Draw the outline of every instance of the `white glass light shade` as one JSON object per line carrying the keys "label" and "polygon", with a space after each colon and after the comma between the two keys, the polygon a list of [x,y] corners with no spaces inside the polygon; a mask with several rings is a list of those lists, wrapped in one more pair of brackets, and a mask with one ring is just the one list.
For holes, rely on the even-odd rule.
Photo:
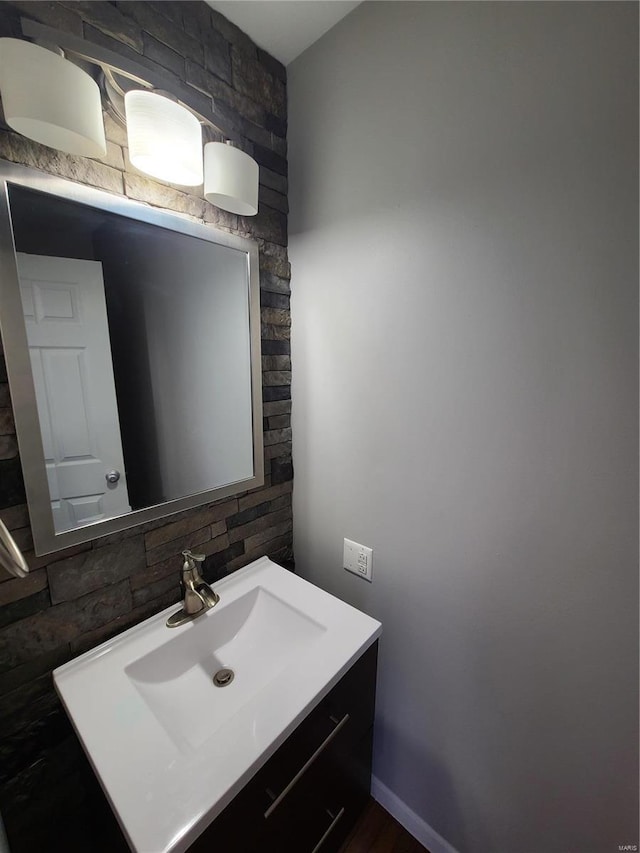
{"label": "white glass light shade", "polygon": [[198,119],[184,107],[159,94],[143,90],[133,90],[124,95],[130,161],[138,170],[161,180],[185,186],[200,186],[203,181],[202,148],[202,131]]}
{"label": "white glass light shade", "polygon": [[94,157],[106,154],[106,145],[99,88],[93,79],[79,67],[49,50],[29,42],[11,38],[0,38],[0,89],[6,123],[19,133],[37,142],[67,153]]}
{"label": "white glass light shade", "polygon": [[243,151],[226,144],[218,142],[211,142],[206,145],[204,151],[205,176],[204,189],[205,198],[214,205],[233,213],[245,216],[254,216],[258,210],[258,198],[259,168],[257,162]]}

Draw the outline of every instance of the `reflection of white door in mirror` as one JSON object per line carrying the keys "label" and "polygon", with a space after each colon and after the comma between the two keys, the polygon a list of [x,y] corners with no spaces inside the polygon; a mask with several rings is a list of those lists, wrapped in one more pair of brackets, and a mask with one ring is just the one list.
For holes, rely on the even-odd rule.
{"label": "reflection of white door in mirror", "polygon": [[[50,493],[55,529],[57,533],[130,512],[116,399],[101,262],[32,255],[17,253],[18,272]],[[105,475],[114,471],[120,475],[116,482],[108,482]]]}

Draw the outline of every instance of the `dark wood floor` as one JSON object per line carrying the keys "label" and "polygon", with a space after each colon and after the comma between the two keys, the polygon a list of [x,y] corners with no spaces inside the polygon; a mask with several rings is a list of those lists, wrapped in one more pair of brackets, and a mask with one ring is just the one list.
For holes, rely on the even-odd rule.
{"label": "dark wood floor", "polygon": [[340,853],[430,853],[415,839],[385,810],[375,800],[370,800],[363,814],[342,847]]}

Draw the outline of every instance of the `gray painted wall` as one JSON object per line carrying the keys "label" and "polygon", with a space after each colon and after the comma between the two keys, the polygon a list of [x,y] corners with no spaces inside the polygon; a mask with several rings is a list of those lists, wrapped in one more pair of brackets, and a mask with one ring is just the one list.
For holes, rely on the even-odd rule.
{"label": "gray painted wall", "polygon": [[[638,274],[637,4],[627,3],[364,3],[289,67],[290,164],[295,551],[301,574],[383,620],[374,771],[381,783],[459,850],[477,853],[602,853],[637,842]],[[371,586],[340,569],[344,536],[374,547],[374,581]]]}

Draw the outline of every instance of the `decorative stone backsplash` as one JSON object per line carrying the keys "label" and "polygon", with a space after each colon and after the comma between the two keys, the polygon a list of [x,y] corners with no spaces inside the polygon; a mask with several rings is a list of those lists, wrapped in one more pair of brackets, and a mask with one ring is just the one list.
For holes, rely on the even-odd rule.
{"label": "decorative stone backsplash", "polygon": [[103,2],[3,2],[0,6],[0,36],[19,36],[21,15],[103,46],[173,78],[175,93],[204,116],[219,117],[241,137],[241,144],[260,164],[259,215],[248,219],[219,210],[205,201],[200,192],[190,192],[145,178],[129,165],[125,131],[105,116],[108,150],[103,160],[73,157],[34,143],[0,124],[0,154],[2,158],[187,215],[199,221],[259,240],[260,258],[265,465],[266,481],[262,488],[43,557],[34,556],[4,360],[0,351],[0,515],[27,556],[32,573],[23,581],[0,573],[0,804],[13,852],[120,850],[122,841],[52,686],[52,668],[179,600],[180,551],[187,546],[207,554],[204,572],[210,582],[265,554],[291,562],[292,524],[289,269],[287,250],[286,72],[282,65],[255,45],[242,32],[203,2]]}

